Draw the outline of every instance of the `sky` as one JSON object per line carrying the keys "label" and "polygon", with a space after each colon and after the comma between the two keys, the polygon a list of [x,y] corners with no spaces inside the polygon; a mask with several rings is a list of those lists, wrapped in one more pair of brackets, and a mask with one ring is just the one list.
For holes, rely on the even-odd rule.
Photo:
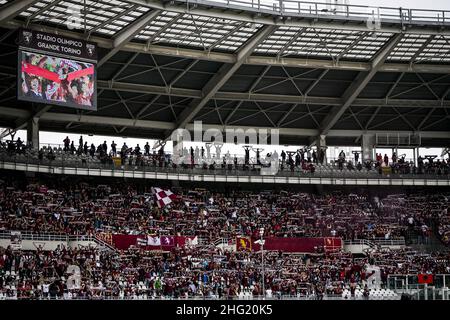
{"label": "sky", "polygon": [[[348,4],[353,5],[363,5],[375,7],[392,7],[396,8],[398,7],[414,9],[419,9],[450,10],[450,0],[432,0],[428,1],[414,0],[348,0]],[[301,0],[301,2],[310,2],[327,3],[327,0],[319,0],[315,1],[309,0]],[[271,3],[276,2],[273,0],[261,0],[261,3]],[[250,2],[252,0],[246,0]]]}

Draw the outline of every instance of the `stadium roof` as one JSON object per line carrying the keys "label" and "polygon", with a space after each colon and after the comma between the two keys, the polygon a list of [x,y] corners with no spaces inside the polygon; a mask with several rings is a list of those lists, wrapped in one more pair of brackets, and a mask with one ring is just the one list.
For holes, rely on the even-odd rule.
{"label": "stadium roof", "polygon": [[[23,128],[31,117],[40,117],[40,130],[76,132],[165,139],[176,127],[192,127],[193,120],[202,120],[205,127],[226,126],[279,128],[283,143],[309,144],[319,135],[326,135],[329,145],[357,145],[363,132],[421,135],[422,146],[445,146],[450,139],[450,11],[389,8],[375,8],[342,5],[333,7],[323,4],[287,1],[264,4],[260,1],[144,0],[99,1],[81,0],[64,1],[0,0],[0,44],[2,61],[0,67],[0,126]],[[17,50],[15,29],[22,26],[98,42],[100,47],[98,69],[98,112],[58,107],[38,107],[16,100],[16,80]],[[68,24],[68,12],[76,12],[78,7],[81,11],[76,29]]]}

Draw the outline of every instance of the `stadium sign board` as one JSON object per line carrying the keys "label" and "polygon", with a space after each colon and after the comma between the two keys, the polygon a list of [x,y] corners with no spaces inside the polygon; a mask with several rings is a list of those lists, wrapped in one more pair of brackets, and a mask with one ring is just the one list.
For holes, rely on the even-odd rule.
{"label": "stadium sign board", "polygon": [[53,54],[69,58],[73,58],[90,61],[91,62],[97,62],[97,46],[95,43],[86,41],[48,33],[29,29],[19,29],[19,47],[29,49],[35,51]]}

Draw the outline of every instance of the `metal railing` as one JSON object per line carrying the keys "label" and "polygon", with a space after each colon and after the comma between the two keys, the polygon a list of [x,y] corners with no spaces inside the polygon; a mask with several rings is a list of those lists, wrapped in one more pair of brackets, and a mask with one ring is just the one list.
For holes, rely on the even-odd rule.
{"label": "metal railing", "polygon": [[[61,233],[36,233],[28,231],[16,231],[20,232],[20,236],[22,240],[38,241],[55,241],[69,243],[69,242],[80,241],[93,242],[100,246],[113,250],[117,249],[104,241],[93,235],[72,235]],[[0,239],[11,239],[11,232],[12,230],[4,231],[6,230],[0,230]]]}
{"label": "metal railing", "polygon": [[187,8],[191,5],[200,5],[229,8],[230,9],[245,9],[252,11],[282,15],[293,16],[307,16],[318,18],[322,17],[330,18],[330,16],[337,19],[346,19],[363,21],[369,19],[376,19],[382,21],[396,22],[403,24],[418,24],[426,22],[443,25],[450,22],[450,10],[415,9],[396,7],[382,7],[348,4],[332,4],[324,2],[315,2],[291,0],[211,0],[175,0],[175,2],[187,4]]}
{"label": "metal railing", "polygon": [[[35,233],[27,231],[17,231],[20,232],[20,233],[22,240],[43,241],[58,241],[69,242],[69,235],[61,233]],[[10,239],[11,237],[11,231],[15,231],[13,230],[9,231],[0,231],[0,239]],[[80,241],[77,239],[81,239],[81,236],[75,236],[77,235],[73,236],[70,236],[71,238],[75,240],[70,240],[71,241]]]}
{"label": "metal railing", "polygon": [[[81,296],[71,297],[64,296],[62,297],[39,297],[38,300],[50,300],[54,301],[75,300],[123,300],[127,301],[136,300],[159,300],[188,301],[211,300],[231,301],[240,300],[238,301],[247,300],[319,300],[316,294],[305,295],[280,295],[273,293],[274,294],[264,296],[260,295],[256,296],[253,295],[227,296],[218,297],[217,295],[209,296],[195,296],[183,297],[161,296],[155,296],[144,294],[133,296],[109,296],[105,295],[86,297]],[[378,296],[365,298],[361,296],[357,297],[346,297],[342,295],[328,294],[324,294],[320,300],[398,300],[400,297],[390,296]],[[27,300],[30,298],[22,298],[15,296],[9,297],[0,293],[0,300]]]}
{"label": "metal railing", "polygon": [[397,173],[381,174],[372,169],[368,171],[365,167],[361,171],[344,169],[342,171],[335,166],[316,166],[315,171],[311,172],[296,168],[292,171],[287,168],[276,170],[273,175],[267,175],[263,173],[257,168],[243,170],[242,166],[237,167],[233,165],[223,167],[220,165],[216,165],[215,169],[206,169],[199,165],[192,167],[188,165],[175,167],[154,165],[149,161],[143,165],[129,164],[128,159],[122,166],[116,166],[115,164],[103,163],[98,159],[90,157],[85,158],[64,153],[58,154],[55,160],[50,160],[45,157],[40,160],[34,155],[29,153],[20,155],[14,154],[10,155],[6,152],[0,152],[0,165],[11,164],[15,165],[20,164],[28,165],[47,166],[51,168],[62,168],[111,170],[117,172],[123,172],[127,171],[145,173],[145,172],[169,174],[175,174],[223,176],[233,176],[240,177],[244,176],[277,177],[290,178],[288,177],[305,178],[325,178],[338,179],[342,178],[357,179],[384,179],[388,180],[395,179],[421,179],[444,180],[450,181],[450,172],[446,172],[439,174],[431,174],[429,173],[417,174],[410,173],[406,174]]}
{"label": "metal railing", "polygon": [[391,239],[380,238],[368,239],[352,239],[344,240],[344,245],[364,245],[370,247],[379,247],[400,246],[405,246],[406,244],[405,239],[406,238],[402,237],[401,238]]}
{"label": "metal railing", "polygon": [[370,239],[372,242],[380,246],[404,246],[406,245],[404,236],[400,238],[390,239],[380,238]]}
{"label": "metal railing", "polygon": [[418,274],[393,274],[388,276],[387,281],[387,288],[393,290],[399,294],[405,294],[411,296],[415,299],[420,300],[450,300],[450,274],[437,274],[433,275],[433,281],[429,284],[418,283]]}
{"label": "metal railing", "polygon": [[372,247],[376,246],[375,243],[372,242],[366,239],[356,239],[350,240],[352,239],[346,239],[348,240],[344,240],[344,245],[366,245],[364,246]]}

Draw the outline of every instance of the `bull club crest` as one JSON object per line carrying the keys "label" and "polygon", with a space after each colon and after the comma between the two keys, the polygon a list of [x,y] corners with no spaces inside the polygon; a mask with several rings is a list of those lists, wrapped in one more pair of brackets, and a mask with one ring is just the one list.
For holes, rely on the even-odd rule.
{"label": "bull club crest", "polygon": [[86,47],[88,55],[92,57],[95,53],[95,46],[91,44],[86,44]]}
{"label": "bull club crest", "polygon": [[240,240],[240,244],[242,248],[247,249],[247,244],[245,240],[246,239],[242,239],[242,237]]}
{"label": "bull club crest", "polygon": [[22,34],[23,40],[26,44],[30,44],[32,39],[32,32],[28,31],[23,31]]}

